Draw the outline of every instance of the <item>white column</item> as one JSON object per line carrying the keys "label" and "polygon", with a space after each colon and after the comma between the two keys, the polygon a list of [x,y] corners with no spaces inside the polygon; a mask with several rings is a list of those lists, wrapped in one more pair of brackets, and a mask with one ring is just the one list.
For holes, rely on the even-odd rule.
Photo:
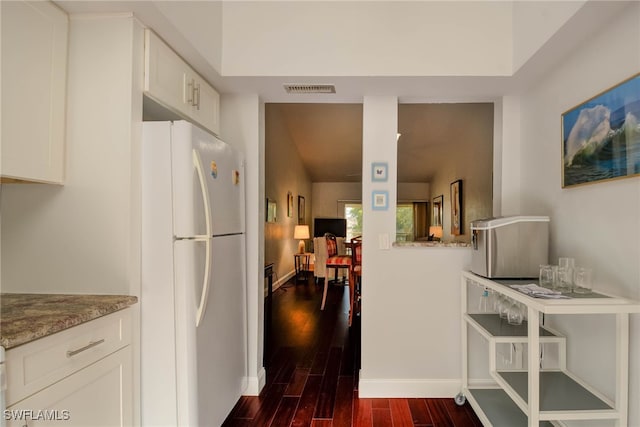
{"label": "white column", "polygon": [[245,395],[258,395],[265,384],[265,371],[262,363],[264,328],[264,244],[264,176],[264,105],[257,95],[248,95],[222,95],[221,100],[221,138],[243,151],[245,158],[245,189],[246,201],[245,208],[246,228],[247,314],[248,384]]}

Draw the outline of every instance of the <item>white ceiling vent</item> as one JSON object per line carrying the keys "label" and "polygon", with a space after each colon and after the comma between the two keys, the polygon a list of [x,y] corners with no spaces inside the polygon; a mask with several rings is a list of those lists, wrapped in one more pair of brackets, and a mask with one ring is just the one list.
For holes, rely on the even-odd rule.
{"label": "white ceiling vent", "polygon": [[331,84],[284,84],[284,87],[287,93],[296,94],[325,94],[336,93],[335,85]]}

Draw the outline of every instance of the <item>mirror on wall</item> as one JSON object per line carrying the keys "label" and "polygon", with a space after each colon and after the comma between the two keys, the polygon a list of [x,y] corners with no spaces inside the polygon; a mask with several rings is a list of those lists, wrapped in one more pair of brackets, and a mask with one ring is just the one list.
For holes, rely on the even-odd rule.
{"label": "mirror on wall", "polygon": [[[428,240],[470,242],[468,223],[473,220],[492,216],[493,203],[492,199],[494,106],[493,103],[440,103],[398,104],[397,174],[397,204],[421,200],[431,201],[431,214],[427,216]],[[462,214],[460,228],[452,229],[451,214],[450,184],[459,180],[464,181],[465,191],[461,194],[460,207]],[[409,236],[404,233],[397,236],[397,241],[424,240],[416,234]]]}

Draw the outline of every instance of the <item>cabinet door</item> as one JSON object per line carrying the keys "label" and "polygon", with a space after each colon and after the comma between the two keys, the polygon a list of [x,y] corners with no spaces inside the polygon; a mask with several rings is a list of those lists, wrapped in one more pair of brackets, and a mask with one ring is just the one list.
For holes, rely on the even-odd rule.
{"label": "cabinet door", "polygon": [[219,135],[219,110],[220,98],[218,92],[205,80],[198,74],[152,31],[147,29],[145,33],[145,94],[177,115],[198,124],[214,133]]}
{"label": "cabinet door", "polygon": [[64,154],[68,18],[66,14],[51,2],[35,1],[2,1],[1,37],[2,63],[2,132],[1,170],[3,178],[41,182],[62,183],[64,175]]}
{"label": "cabinet door", "polygon": [[145,32],[145,76],[144,89],[146,94],[163,105],[179,113],[189,115],[191,108],[186,99],[187,94],[185,83],[188,68],[187,64],[156,35],[151,31],[147,29]]}
{"label": "cabinet door", "polygon": [[4,416],[7,421],[7,427],[72,426],[84,427],[91,426],[131,426],[133,422],[132,364],[131,347],[128,346],[112,354],[8,408]]}
{"label": "cabinet door", "polygon": [[197,122],[217,135],[219,135],[219,110],[220,98],[218,92],[203,79],[198,75],[192,72],[191,77],[186,80],[195,87],[192,105],[192,116]]}

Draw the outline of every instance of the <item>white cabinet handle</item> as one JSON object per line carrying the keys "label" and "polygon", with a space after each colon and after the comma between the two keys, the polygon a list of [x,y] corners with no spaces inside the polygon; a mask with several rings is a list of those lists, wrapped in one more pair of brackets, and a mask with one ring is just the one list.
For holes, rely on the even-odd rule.
{"label": "white cabinet handle", "polygon": [[195,81],[193,78],[188,81],[186,85],[187,85],[186,96],[187,96],[186,103],[192,106],[196,105],[195,104]]}
{"label": "white cabinet handle", "polygon": [[97,341],[92,341],[88,344],[85,346],[78,349],[74,350],[67,351],[67,357],[69,358],[74,356],[89,349],[99,345],[105,342],[105,339],[101,339]]}
{"label": "white cabinet handle", "polygon": [[195,106],[197,110],[200,110],[200,85],[199,82],[196,86],[194,83],[194,93],[193,97],[194,101],[193,106]]}

